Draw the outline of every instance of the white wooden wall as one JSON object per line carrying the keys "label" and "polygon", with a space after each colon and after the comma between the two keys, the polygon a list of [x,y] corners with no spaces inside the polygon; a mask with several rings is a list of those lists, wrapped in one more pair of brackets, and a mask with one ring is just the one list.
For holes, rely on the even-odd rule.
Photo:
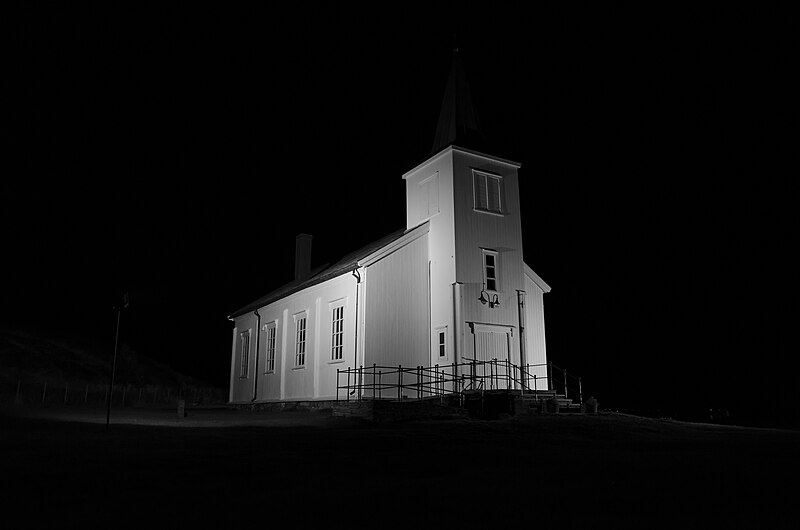
{"label": "white wooden wall", "polygon": [[364,366],[370,366],[374,363],[387,366],[427,366],[430,358],[429,299],[428,235],[425,234],[389,255],[367,267],[365,289]]}
{"label": "white wooden wall", "polygon": [[[431,357],[423,365],[445,364],[454,362],[455,345],[457,338],[457,326],[454,319],[453,285],[455,281],[455,240],[453,190],[452,151],[446,150],[403,175],[406,183],[407,226],[409,230],[426,221],[429,225],[430,291],[430,345]],[[446,345],[444,358],[439,356],[437,329],[446,333]]]}
{"label": "white wooden wall", "polygon": [[[473,322],[506,326],[516,329],[511,338],[509,355],[512,363],[519,364],[519,347],[517,290],[523,290],[523,255],[517,173],[516,165],[488,157],[454,150],[453,158],[456,270],[456,280],[461,283],[462,302],[462,317],[465,323]],[[502,178],[502,215],[475,211],[473,169],[489,172]],[[497,251],[499,287],[497,293],[500,306],[491,307],[478,301],[483,287],[484,268],[482,248]],[[464,348],[461,353],[462,359],[475,357],[474,342],[467,327],[462,327]]]}
{"label": "white wooden wall", "polygon": [[[261,321],[259,333],[255,332],[256,318],[253,312],[236,318],[237,340],[232,349],[231,403],[249,403],[257,393],[257,402],[286,400],[334,399],[336,395],[336,369],[355,365],[355,312],[356,280],[349,272],[338,277],[308,288],[260,309]],[[340,304],[344,306],[344,337],[343,358],[339,360],[332,359],[332,309]],[[306,312],[306,351],[305,366],[295,367],[295,314]],[[238,333],[247,329],[251,330],[248,378],[239,378],[239,372],[242,354],[238,342]],[[266,327],[272,323],[276,325],[276,346],[274,371],[266,371]],[[256,337],[258,337],[258,369],[255,362]],[[257,390],[254,383],[254,377],[258,377]]]}
{"label": "white wooden wall", "polygon": [[[525,290],[526,350],[527,364],[534,365],[547,364],[544,319],[543,297],[544,291],[525,273]],[[538,366],[530,370],[530,374],[536,374],[537,379],[544,380],[547,376],[546,366]],[[537,384],[537,388],[541,389],[546,388]]]}
{"label": "white wooden wall", "polygon": [[256,318],[251,314],[247,314],[236,318],[234,331],[232,351],[231,374],[231,388],[229,393],[231,402],[237,402],[244,401],[252,396],[252,377],[248,378],[240,378],[240,368],[243,353],[241,349],[241,342],[239,338],[239,334],[249,330],[251,334],[250,349],[247,353],[248,357],[248,374],[251,376],[254,369],[253,354],[254,349],[252,337]]}

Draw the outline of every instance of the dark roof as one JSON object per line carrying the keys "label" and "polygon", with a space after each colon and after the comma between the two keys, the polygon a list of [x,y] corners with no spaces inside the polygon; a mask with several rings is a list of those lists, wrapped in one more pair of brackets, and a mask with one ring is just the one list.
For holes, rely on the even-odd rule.
{"label": "dark roof", "polygon": [[458,48],[454,48],[450,71],[442,102],[431,154],[435,154],[450,145],[456,144],[462,147],[479,150],[484,150],[489,147],[487,139],[481,129],[477,112],[473,104],[467,79]]}
{"label": "dark roof", "polygon": [[348,254],[332,265],[325,266],[314,272],[304,280],[291,282],[267,294],[230,314],[227,318],[233,318],[253,311],[307,288],[352,271],[358,267],[358,261],[400,238],[407,232],[404,228],[392,233]]}

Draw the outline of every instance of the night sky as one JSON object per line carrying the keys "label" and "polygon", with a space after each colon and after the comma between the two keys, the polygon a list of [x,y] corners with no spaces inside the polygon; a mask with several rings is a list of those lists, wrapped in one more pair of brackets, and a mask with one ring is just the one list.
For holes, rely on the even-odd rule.
{"label": "night sky", "polygon": [[230,366],[230,312],[292,279],[295,234],[314,234],[313,266],[330,261],[406,225],[403,174],[429,156],[454,42],[459,46],[482,129],[501,148],[493,154],[521,162],[520,179],[525,260],[553,289],[545,298],[548,354],[553,361],[580,375],[603,405],[673,413],[680,408],[723,408],[753,412],[767,399],[789,410],[798,402],[790,369],[797,354],[797,210],[796,163],[796,27],[776,13],[737,11],[703,12],[673,8],[597,7],[585,12],[558,4],[486,10],[478,4],[448,3],[438,7],[314,7],[283,8],[201,4],[79,8],[59,4],[5,13],[2,185],[2,325],[113,341],[116,299],[124,290],[132,293],[132,305],[123,315],[120,339],[141,353],[165,361],[181,371],[227,386]]}

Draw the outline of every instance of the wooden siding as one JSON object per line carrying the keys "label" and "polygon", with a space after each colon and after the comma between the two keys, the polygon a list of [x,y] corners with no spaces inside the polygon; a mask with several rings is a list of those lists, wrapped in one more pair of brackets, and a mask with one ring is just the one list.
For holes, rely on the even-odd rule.
{"label": "wooden siding", "polygon": [[364,365],[405,366],[427,365],[429,360],[429,283],[428,260],[428,235],[425,234],[402,248],[367,267],[365,293]]}
{"label": "wooden siding", "polygon": [[499,362],[508,360],[509,347],[508,349],[509,333],[506,331],[500,331],[476,330],[474,334],[476,348],[475,359],[479,361],[490,361],[496,358]]}
{"label": "wooden siding", "polygon": [[[541,365],[547,363],[544,320],[543,297],[543,292],[529,276],[525,274],[525,288],[526,350],[527,364],[534,365]],[[531,374],[535,374],[539,380],[547,376],[546,366],[538,366],[530,370]]]}
{"label": "wooden siding", "polygon": [[[455,250],[453,192],[452,149],[446,150],[404,175],[407,192],[407,216],[409,229],[419,222],[426,219],[429,226],[430,294],[430,331],[445,327],[447,335],[447,352],[444,358],[438,356],[438,338],[436,333],[431,333],[429,337],[431,356],[424,364],[432,366],[438,363],[450,363],[454,361],[453,348],[457,340],[456,330],[460,328],[454,320],[453,285],[455,281]],[[437,187],[436,193],[436,208],[430,208],[432,189],[422,184],[432,185],[435,180]]]}
{"label": "wooden siding", "polygon": [[[235,319],[236,334],[234,337],[234,345],[232,349],[232,358],[231,369],[232,367],[230,396],[232,402],[241,402],[246,401],[252,398],[255,342],[253,339],[255,337],[254,330],[256,323],[256,317],[252,314],[243,315]],[[242,355],[241,346],[239,335],[249,330],[252,335],[249,342],[248,363],[248,374],[246,378],[240,377],[240,371]]]}
{"label": "wooden siding", "polygon": [[[259,339],[259,379],[257,393],[257,400],[272,399],[279,399],[281,394],[280,387],[280,379],[284,361],[282,351],[285,341],[283,330],[286,323],[280,307],[267,307],[259,310],[261,317],[261,329],[258,335]],[[267,373],[266,369],[267,345],[267,337],[266,328],[275,324],[275,369]]]}
{"label": "wooden siding", "polygon": [[473,354],[471,358],[477,361],[490,364],[477,364],[471,367],[467,366],[463,369],[465,374],[478,376],[484,378],[483,388],[487,389],[508,388],[513,388],[513,383],[507,379],[509,374],[507,361],[515,362],[510,355],[513,351],[513,329],[507,326],[500,326],[476,324],[470,324],[468,332],[472,343],[471,350]]}
{"label": "wooden siding", "polygon": [[238,327],[233,327],[232,334],[231,363],[229,383],[229,394],[228,401],[231,402],[234,400],[234,395],[235,377],[236,375],[235,370],[236,352],[238,333]]}
{"label": "wooden siding", "polygon": [[[256,333],[256,317],[251,313],[236,318],[235,322],[238,332],[251,329],[250,367],[247,379],[240,379],[238,375],[240,355],[238,343],[232,349],[232,390],[230,394],[231,403],[250,403],[254,395],[254,377],[258,377],[258,384],[255,390],[256,402],[290,400],[334,399],[336,395],[336,369],[355,365],[355,300],[356,280],[351,274],[343,275],[313,286],[259,309],[261,317],[261,329]],[[344,307],[343,357],[340,361],[331,358],[332,318],[332,308],[340,305]],[[306,312],[306,341],[305,368],[295,367],[295,314]],[[273,371],[267,373],[266,366],[267,327],[270,323],[275,325],[275,365]],[[256,336],[258,341],[258,370],[255,374],[255,352]]]}
{"label": "wooden siding", "polygon": [[[517,328],[519,318],[517,302],[517,291],[524,289],[521,228],[517,173],[516,168],[511,165],[473,154],[454,150],[453,156],[456,270],[456,281],[461,282],[462,304],[461,311],[463,321],[507,326]],[[473,169],[484,171],[502,177],[502,216],[474,210],[474,188]],[[483,248],[497,252],[498,287],[496,293],[500,305],[493,307],[479,301],[484,284]],[[510,356],[512,362],[519,363],[519,333],[513,333]],[[471,338],[465,335],[463,357],[471,357],[475,354]]]}

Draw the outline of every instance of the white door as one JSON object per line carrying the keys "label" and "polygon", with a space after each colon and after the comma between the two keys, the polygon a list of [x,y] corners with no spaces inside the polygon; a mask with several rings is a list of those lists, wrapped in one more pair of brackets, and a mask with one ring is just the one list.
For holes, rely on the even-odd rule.
{"label": "white door", "polygon": [[479,361],[490,361],[494,359],[504,362],[509,358],[508,354],[509,334],[507,331],[475,331],[475,359]]}
{"label": "white door", "polygon": [[475,371],[477,376],[483,379],[485,389],[509,388],[507,362],[510,358],[511,330],[510,326],[501,326],[473,324],[474,356],[476,363]]}

